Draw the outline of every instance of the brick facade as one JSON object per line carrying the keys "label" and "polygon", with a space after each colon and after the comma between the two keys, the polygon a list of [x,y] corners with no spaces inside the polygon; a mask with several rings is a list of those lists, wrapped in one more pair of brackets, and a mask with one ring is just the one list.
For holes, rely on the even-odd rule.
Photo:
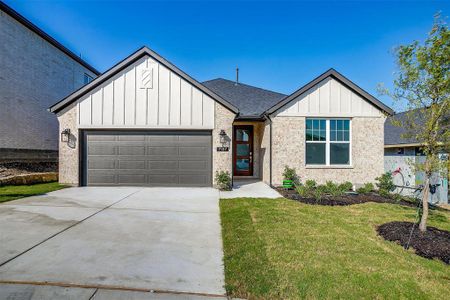
{"label": "brick facade", "polygon": [[79,146],[80,142],[78,134],[77,116],[77,108],[76,103],[74,103],[58,113],[59,129],[60,132],[65,129],[70,129],[71,133],[68,143],[62,142],[59,143],[59,182],[63,184],[78,186],[79,184]]}
{"label": "brick facade", "polygon": [[351,146],[352,166],[346,167],[306,167],[305,162],[305,117],[278,117],[273,118],[272,169],[272,183],[277,186],[283,182],[282,174],[285,166],[294,167],[303,182],[308,179],[313,179],[320,183],[324,183],[328,180],[336,182],[340,182],[349,181],[355,184],[360,184],[368,182],[374,182],[376,177],[380,175],[384,172],[383,154],[384,150],[384,127],[385,117],[358,117],[352,118],[352,142]]}
{"label": "brick facade", "polygon": [[59,137],[58,124],[56,116],[47,111],[49,107],[84,84],[84,73],[88,73],[91,77],[96,77],[93,73],[6,13],[0,10],[0,68],[1,72],[0,81],[0,148],[44,150],[57,150]]}
{"label": "brick facade", "polygon": [[[216,102],[215,105],[215,127],[212,133],[213,143],[212,156],[213,154],[213,180],[215,186],[215,175],[217,171],[228,171],[232,176],[232,149],[233,123],[235,116],[235,114],[220,104]],[[223,145],[220,142],[220,136],[219,134],[222,129],[226,132],[227,136],[229,151],[227,152],[219,152],[215,149]]]}

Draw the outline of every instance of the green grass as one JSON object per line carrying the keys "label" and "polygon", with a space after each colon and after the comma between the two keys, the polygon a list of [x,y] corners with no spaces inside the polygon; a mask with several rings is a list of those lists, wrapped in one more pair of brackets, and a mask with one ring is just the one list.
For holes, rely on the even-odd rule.
{"label": "green grass", "polygon": [[[416,255],[411,251],[406,251],[398,244],[386,241],[377,235],[376,226],[386,222],[397,220],[414,221],[415,210],[399,205],[370,203],[338,207],[309,205],[285,199],[254,199],[229,199],[220,201],[223,237],[226,289],[231,296],[254,299],[334,299],[338,298],[351,299],[396,299],[400,298],[419,299],[444,299],[450,290],[450,267],[439,260],[429,260]],[[441,211],[432,211],[429,220],[429,225],[450,231],[450,213]]]}
{"label": "green grass", "polygon": [[61,189],[67,186],[61,185],[57,182],[50,182],[52,183],[47,183],[28,185],[6,186],[0,187],[0,203],[17,199],[25,197],[44,194],[53,191]]}

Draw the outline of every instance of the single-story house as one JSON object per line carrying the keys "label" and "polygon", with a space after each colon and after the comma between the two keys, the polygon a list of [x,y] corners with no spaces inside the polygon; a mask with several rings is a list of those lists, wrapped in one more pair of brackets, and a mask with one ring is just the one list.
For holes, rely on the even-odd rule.
{"label": "single-story house", "polygon": [[[421,163],[425,161],[425,157],[421,149],[421,145],[414,136],[405,136],[407,130],[401,126],[397,126],[396,123],[405,124],[409,111],[405,111],[388,117],[386,121],[384,130],[385,144],[384,156],[385,171],[393,173],[394,184],[398,186],[396,191],[404,195],[411,196],[420,196],[420,192],[416,189],[424,183],[424,173],[415,170],[414,163]],[[430,202],[435,203],[448,203],[448,170],[443,170],[443,172],[436,172],[433,177],[433,183],[439,184],[435,194],[430,195]],[[448,153],[443,152],[439,157],[443,160],[448,160]],[[415,117],[417,122],[421,122],[420,117]]]}
{"label": "single-story house", "polygon": [[320,183],[330,180],[337,182],[350,181],[356,184],[374,181],[384,170],[384,123],[387,115],[394,114],[391,109],[332,68],[288,96],[221,78],[200,83],[147,47],[143,47],[86,85],[52,106],[49,110],[57,115],[60,126],[61,138],[59,150],[60,178],[61,183],[76,185],[203,186],[213,186],[215,171],[228,171],[235,178],[258,178],[269,184],[278,185],[283,181],[282,173],[286,165],[296,169],[302,180],[313,179]]}

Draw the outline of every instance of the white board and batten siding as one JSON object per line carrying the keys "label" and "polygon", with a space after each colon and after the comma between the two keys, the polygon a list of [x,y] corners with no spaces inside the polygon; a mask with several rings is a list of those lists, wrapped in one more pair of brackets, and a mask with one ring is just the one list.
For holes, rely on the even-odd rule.
{"label": "white board and batten siding", "polygon": [[210,97],[161,64],[149,57],[144,57],[87,94],[78,101],[78,122],[79,128],[124,128],[187,129],[214,129],[215,101]]}
{"label": "white board and batten siding", "polygon": [[340,117],[379,117],[383,116],[382,112],[372,104],[333,78],[327,78],[298,97],[283,107],[277,112],[277,116],[283,116]]}

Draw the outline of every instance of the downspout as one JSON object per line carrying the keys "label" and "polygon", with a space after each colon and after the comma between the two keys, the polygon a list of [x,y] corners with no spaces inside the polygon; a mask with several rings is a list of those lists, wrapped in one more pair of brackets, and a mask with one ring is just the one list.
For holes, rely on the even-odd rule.
{"label": "downspout", "polygon": [[266,115],[269,121],[269,131],[270,129],[269,138],[269,143],[270,147],[269,152],[269,157],[270,161],[269,166],[269,172],[270,176],[269,183],[272,188],[272,120],[269,115]]}

